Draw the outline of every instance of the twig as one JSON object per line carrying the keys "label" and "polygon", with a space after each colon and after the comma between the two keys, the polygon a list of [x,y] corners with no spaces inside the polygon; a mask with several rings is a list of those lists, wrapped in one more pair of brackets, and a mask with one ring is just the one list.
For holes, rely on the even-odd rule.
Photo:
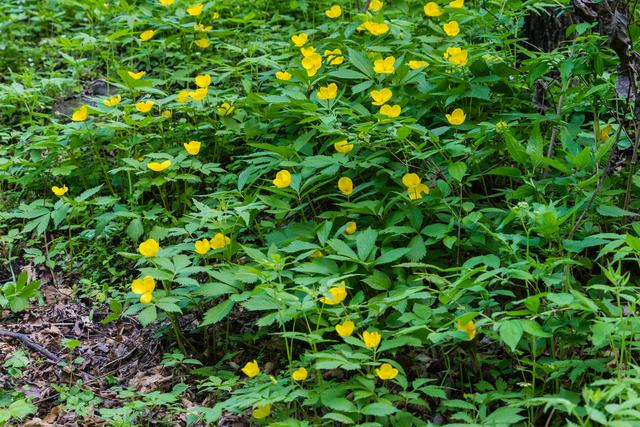
{"label": "twig", "polygon": [[63,361],[62,359],[53,353],[42,346],[31,340],[28,336],[23,334],[2,329],[0,329],[0,336],[6,336],[18,339],[27,347],[43,355],[52,361],[58,363]]}
{"label": "twig", "polygon": [[[547,158],[553,157],[554,152],[554,148],[558,132],[558,126],[554,126],[552,129],[550,141],[547,152]],[[564,91],[559,98],[558,104],[557,106],[556,113],[559,117],[562,111],[565,96]]]}

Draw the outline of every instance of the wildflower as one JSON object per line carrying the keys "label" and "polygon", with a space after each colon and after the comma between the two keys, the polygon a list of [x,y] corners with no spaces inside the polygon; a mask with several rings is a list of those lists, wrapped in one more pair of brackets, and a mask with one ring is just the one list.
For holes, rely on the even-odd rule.
{"label": "wildflower", "polygon": [[183,145],[188,154],[192,155],[196,155],[199,153],[201,146],[201,142],[193,140],[186,143],[183,144]]}
{"label": "wildflower", "polygon": [[208,87],[211,83],[211,76],[208,74],[202,74],[204,75],[200,75],[196,76],[195,80],[195,84],[200,88],[204,88]]}
{"label": "wildflower", "polygon": [[277,384],[278,382],[276,378],[272,375],[269,375],[269,379],[272,384]]}
{"label": "wildflower", "polygon": [[291,182],[291,175],[289,171],[287,170],[280,170],[276,175],[275,179],[272,181],[274,185],[278,188],[285,188],[290,186]]}
{"label": "wildflower", "polygon": [[419,69],[422,68],[426,67],[430,64],[426,61],[418,60],[410,60],[408,63],[409,67],[413,70]]}
{"label": "wildflower", "polygon": [[362,336],[363,340],[363,341],[368,348],[374,348],[378,346],[381,340],[381,336],[379,332],[371,332],[365,331]]}
{"label": "wildflower", "polygon": [[428,2],[428,3],[424,5],[423,9],[426,16],[431,17],[435,17],[439,16],[443,14],[443,12],[439,7],[437,3],[433,2]]}
{"label": "wildflower", "polygon": [[168,119],[172,117],[172,111],[170,110],[164,110],[161,114],[162,117]]}
{"label": "wildflower", "polygon": [[454,0],[449,3],[449,6],[453,8],[463,8],[464,6],[464,0]]}
{"label": "wildflower", "polygon": [[325,11],[325,15],[330,18],[333,19],[338,18],[342,13],[341,7],[338,5],[333,5],[331,8]]}
{"label": "wildflower", "polygon": [[467,336],[468,340],[472,340],[476,335],[477,332],[474,324],[472,320],[471,320],[464,324],[459,319],[457,322],[457,329],[460,331],[464,332]]}
{"label": "wildflower", "polygon": [[379,368],[375,368],[375,372],[378,377],[383,380],[391,380],[396,377],[398,373],[398,369],[394,368],[391,364],[387,363],[382,363]]}
{"label": "wildflower", "polygon": [[507,122],[505,121],[500,121],[496,123],[496,126],[497,130],[501,131],[507,128],[508,126]]}
{"label": "wildflower", "polygon": [[220,13],[218,12],[214,12],[211,19],[216,20],[220,18]]}
{"label": "wildflower", "polygon": [[464,49],[457,47],[449,47],[446,51],[443,56],[446,59],[451,63],[457,66],[463,66],[467,64],[468,58],[468,51]]}
{"label": "wildflower", "polygon": [[453,110],[451,114],[445,114],[445,116],[448,122],[453,125],[459,125],[463,124],[466,118],[466,115],[462,109],[458,108],[457,108]]}
{"label": "wildflower", "polygon": [[381,10],[383,6],[383,2],[379,0],[372,0],[369,4],[367,11],[368,10],[369,11],[376,12]]}
{"label": "wildflower", "polygon": [[451,21],[442,25],[444,30],[447,35],[453,37],[459,34],[460,30],[459,25],[457,21]]}
{"label": "wildflower", "polygon": [[279,71],[275,73],[275,75],[278,80],[287,81],[291,79],[292,75],[287,71]]}
{"label": "wildflower", "polygon": [[154,257],[158,252],[160,248],[159,244],[156,240],[151,238],[141,243],[140,244],[138,249],[141,254],[146,257]]}
{"label": "wildflower", "polygon": [[256,419],[261,419],[265,418],[270,415],[271,408],[271,404],[267,404],[253,409],[252,414],[252,416]]}
{"label": "wildflower", "polygon": [[355,233],[357,230],[357,225],[355,221],[352,221],[348,223],[345,229],[345,232],[350,235]]}
{"label": "wildflower", "polygon": [[176,1],[174,0],[159,0],[161,4],[161,5],[165,6],[169,6],[173,4]]}
{"label": "wildflower", "polygon": [[407,187],[410,200],[421,199],[422,197],[422,193],[429,194],[430,190],[426,185],[421,182],[421,178],[417,174],[413,173],[408,173],[403,176],[402,180],[403,184]]}
{"label": "wildflower", "polygon": [[389,30],[389,25],[383,22],[384,23],[379,23],[372,21],[368,21],[364,23],[363,22],[363,27],[370,33],[375,36],[378,36],[387,33]]}
{"label": "wildflower", "polygon": [[71,117],[72,121],[76,122],[80,122],[85,121],[88,117],[88,108],[86,105],[82,105],[74,110]]}
{"label": "wildflower", "polygon": [[293,372],[292,374],[292,378],[296,381],[304,381],[308,376],[308,372],[305,367],[300,367],[300,368]]}
{"label": "wildflower", "polygon": [[373,99],[372,104],[376,106],[380,106],[385,104],[393,96],[393,92],[388,88],[384,88],[379,90],[371,90],[370,95]]}
{"label": "wildflower", "polygon": [[228,103],[229,102],[224,102],[224,103],[217,107],[217,112],[222,116],[228,116],[232,114],[235,110],[235,107]]}
{"label": "wildflower", "polygon": [[137,80],[141,79],[146,73],[145,71],[136,72],[128,71],[128,74],[132,79]]}
{"label": "wildflower", "polygon": [[309,256],[312,258],[320,258],[324,256],[323,252],[320,250],[316,250]]}
{"label": "wildflower", "polygon": [[202,12],[203,8],[203,4],[199,3],[190,6],[186,9],[188,14],[195,17],[195,16],[199,16]]}
{"label": "wildflower", "polygon": [[201,87],[193,91],[188,92],[188,96],[192,98],[192,99],[196,101],[200,101],[204,100],[208,93],[208,87]]}
{"label": "wildflower", "polygon": [[341,192],[345,195],[349,195],[352,194],[353,190],[353,184],[352,180],[348,177],[341,177],[338,181],[338,187]]}
{"label": "wildflower", "polygon": [[250,362],[247,362],[243,368],[241,369],[243,373],[247,375],[250,379],[258,375],[260,371],[260,369],[256,360],[254,360]]}
{"label": "wildflower", "polygon": [[378,74],[390,74],[394,72],[395,56],[388,56],[388,57],[374,61],[374,72]]}
{"label": "wildflower", "polygon": [[222,248],[227,245],[231,243],[231,239],[223,234],[221,233],[216,233],[209,243],[210,243],[211,249],[215,250],[218,249]]}
{"label": "wildflower", "polygon": [[204,255],[209,252],[210,248],[210,244],[208,240],[207,239],[203,239],[201,240],[197,240],[194,244],[194,248],[195,252],[201,255]]}
{"label": "wildflower", "polygon": [[142,279],[137,279],[133,281],[131,287],[133,292],[140,295],[140,301],[142,304],[146,304],[150,303],[153,297],[153,292],[155,288],[155,281],[152,277],[147,275]]}
{"label": "wildflower", "polygon": [[350,143],[347,142],[347,140],[343,140],[335,143],[334,142],[334,147],[336,151],[340,153],[347,154],[354,148],[354,144]]}
{"label": "wildflower", "polygon": [[403,176],[402,180],[403,184],[409,188],[411,188],[415,187],[421,183],[421,179],[420,178],[417,174],[413,173],[408,173]]}
{"label": "wildflower", "polygon": [[204,49],[210,46],[210,43],[208,39],[204,38],[203,38],[195,41],[195,44],[199,47]]}
{"label": "wildflower", "polygon": [[160,172],[170,167],[171,166],[171,162],[170,160],[166,160],[162,162],[151,162],[147,164],[147,167],[151,170],[156,172]]}
{"label": "wildflower", "polygon": [[294,35],[290,38],[296,47],[302,47],[308,40],[308,35],[305,33],[299,33],[301,34]]}
{"label": "wildflower", "polygon": [[142,101],[137,103],[136,103],[135,107],[137,111],[142,112],[140,113],[145,113],[149,112],[152,108],[155,102],[151,101]]}
{"label": "wildflower", "polygon": [[[609,139],[610,133],[612,129],[612,128],[611,124],[608,124],[602,128],[599,133],[598,136],[600,140],[605,141]],[[506,128],[506,122],[504,127]]]}
{"label": "wildflower", "polygon": [[120,95],[114,95],[116,96],[112,96],[105,100],[103,100],[103,105],[107,106],[108,107],[113,107],[117,105],[121,102],[121,98],[122,99]]}
{"label": "wildflower", "polygon": [[212,30],[212,26],[207,26],[201,23],[197,23],[195,24],[194,25],[194,30],[197,32],[207,32]]}
{"label": "wildflower", "polygon": [[155,31],[151,30],[147,30],[143,32],[142,32],[139,37],[141,41],[145,42],[153,38],[156,33]]}
{"label": "wildflower", "polygon": [[52,185],[51,190],[57,197],[61,197],[68,192],[68,188],[65,184],[61,187],[53,186]]}
{"label": "wildflower", "polygon": [[334,83],[330,83],[329,85],[322,87],[320,87],[317,93],[317,98],[321,100],[327,100],[336,98],[337,94],[337,85]]}
{"label": "wildflower", "polygon": [[338,286],[331,287],[328,291],[330,295],[329,297],[323,297],[319,300],[324,304],[331,305],[335,305],[339,304],[344,301],[347,295],[347,291],[344,282],[340,282]]}
{"label": "wildflower", "polygon": [[399,105],[394,105],[384,104],[380,109],[380,114],[387,116],[387,117],[392,118],[398,117],[401,113],[401,106]]}
{"label": "wildflower", "polygon": [[317,53],[313,53],[307,56],[302,59],[301,63],[303,67],[307,72],[308,76],[310,77],[314,76],[322,65],[322,57]]}
{"label": "wildflower", "polygon": [[311,46],[307,46],[309,47],[302,47],[301,46],[300,51],[303,56],[303,57],[307,57],[315,53],[316,53],[316,51],[315,47]]}
{"label": "wildflower", "polygon": [[176,101],[180,103],[184,103],[188,101],[190,97],[190,92],[184,90],[179,92],[176,98]]}
{"label": "wildflower", "polygon": [[331,50],[326,50],[325,49],[324,54],[327,58],[327,63],[330,65],[339,65],[343,63],[344,61],[344,56],[342,56],[342,52],[341,49],[334,49],[333,51]]}
{"label": "wildflower", "polygon": [[341,324],[335,325],[335,329],[339,336],[344,337],[351,336],[354,330],[355,326],[354,322],[350,321],[352,320],[347,320]]}

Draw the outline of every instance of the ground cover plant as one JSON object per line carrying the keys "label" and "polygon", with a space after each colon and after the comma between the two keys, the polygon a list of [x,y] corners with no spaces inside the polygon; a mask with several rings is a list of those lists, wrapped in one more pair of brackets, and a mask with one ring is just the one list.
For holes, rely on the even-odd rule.
{"label": "ground cover plant", "polygon": [[447,425],[634,426],[640,423],[638,281],[640,234],[637,167],[640,57],[636,52],[635,4],[609,1],[513,1],[309,0],[236,2],[231,0],[10,0],[0,3],[0,107],[0,425],[140,425],[408,426]]}

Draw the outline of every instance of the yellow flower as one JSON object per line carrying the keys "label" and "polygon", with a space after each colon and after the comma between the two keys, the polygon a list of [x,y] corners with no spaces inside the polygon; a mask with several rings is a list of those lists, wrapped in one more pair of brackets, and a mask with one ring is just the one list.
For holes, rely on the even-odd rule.
{"label": "yellow flower", "polygon": [[61,186],[63,187],[59,187],[55,186],[51,187],[51,191],[58,197],[61,197],[68,192],[68,187],[65,185]]}
{"label": "yellow flower", "polygon": [[85,121],[88,117],[88,108],[86,105],[82,105],[74,110],[71,117],[72,121],[77,122]]}
{"label": "yellow flower", "polygon": [[228,116],[232,114],[235,110],[235,107],[234,107],[230,104],[228,102],[224,102],[224,103],[217,107],[217,112],[222,116]]}
{"label": "yellow flower", "polygon": [[393,95],[392,90],[388,88],[384,88],[380,90],[371,90],[370,95],[373,99],[372,104],[376,106],[380,106],[385,104],[389,100],[390,100]]}
{"label": "yellow flower", "polygon": [[353,184],[352,180],[348,177],[341,177],[338,181],[338,187],[341,192],[345,195],[349,195],[352,194],[353,190]]}
{"label": "yellow flower", "polygon": [[128,74],[132,79],[137,80],[141,79],[146,73],[145,71],[136,72],[128,71]]}
{"label": "yellow flower", "polygon": [[139,37],[141,41],[145,42],[153,38],[156,33],[152,30],[147,30],[143,32],[142,32]]}
{"label": "yellow flower", "polygon": [[433,2],[428,2],[428,3],[424,5],[424,12],[426,16],[431,17],[435,17],[439,16],[443,14],[443,12],[439,7],[437,3]]}
{"label": "yellow flower", "polygon": [[322,65],[322,58],[320,54],[314,52],[306,56],[302,59],[301,63],[307,72],[308,76],[310,77],[314,76]]}
{"label": "yellow flower", "polygon": [[216,20],[220,18],[220,13],[218,12],[214,12],[211,19]]}
{"label": "yellow flower", "polygon": [[319,258],[324,256],[324,255],[321,250],[316,250],[309,256],[312,258]]}
{"label": "yellow flower", "polygon": [[141,254],[146,257],[154,257],[158,252],[160,248],[159,244],[156,240],[151,238],[141,243],[140,244],[138,249]]}
{"label": "yellow flower", "polygon": [[328,291],[330,295],[329,297],[323,297],[319,300],[324,304],[331,305],[335,305],[339,304],[344,301],[347,295],[347,291],[344,282],[340,282],[339,285],[331,288]]}
{"label": "yellow flower", "polygon": [[333,5],[331,8],[325,11],[325,15],[331,19],[338,18],[342,13],[341,7],[338,5]]}
{"label": "yellow flower", "polygon": [[143,304],[147,304],[152,301],[153,292],[155,288],[155,281],[152,277],[147,275],[142,279],[137,279],[133,281],[131,287],[133,292],[140,295],[140,302]]}
{"label": "yellow flower", "polygon": [[460,8],[464,7],[464,0],[455,0],[449,3],[449,5],[450,7],[455,8]]}
{"label": "yellow flower", "polygon": [[453,125],[459,125],[463,124],[466,118],[466,115],[462,109],[458,108],[457,108],[453,110],[451,114],[445,114],[445,116],[448,122]]}
{"label": "yellow flower", "polygon": [[203,8],[203,4],[199,3],[190,6],[186,9],[188,14],[192,16],[199,16],[202,12]]}
{"label": "yellow flower", "polygon": [[202,38],[195,41],[195,44],[199,47],[204,49],[210,46],[210,42],[206,38]]}
{"label": "yellow flower", "polygon": [[185,90],[179,92],[176,98],[176,102],[183,103],[187,102],[188,101],[190,96],[190,92]]}
{"label": "yellow flower", "polygon": [[222,248],[227,245],[231,243],[231,239],[223,234],[221,233],[216,233],[209,243],[210,243],[211,249],[215,249],[214,250]]}
{"label": "yellow flower", "polygon": [[[600,140],[605,141],[609,139],[610,133],[612,129],[612,128],[611,124],[608,124],[602,128],[599,133],[598,136]],[[504,127],[505,129],[508,125],[504,122],[498,122],[500,123],[504,123]]]}
{"label": "yellow flower", "polygon": [[256,360],[253,360],[253,361],[246,363],[244,367],[241,369],[243,373],[247,375],[250,379],[258,375],[260,371],[260,369]]}
{"label": "yellow flower", "polygon": [[417,174],[413,173],[408,173],[403,176],[402,181],[405,186],[409,188],[413,188],[417,186],[421,183],[421,179],[420,178]]}
{"label": "yellow flower", "polygon": [[376,12],[381,10],[383,6],[383,2],[379,0],[373,0],[369,3],[368,10],[369,11]]}
{"label": "yellow flower", "polygon": [[507,122],[505,121],[500,121],[496,123],[496,126],[497,130],[501,131],[507,128],[508,126]]}
{"label": "yellow flower", "polygon": [[176,1],[174,0],[159,0],[161,4],[161,5],[165,6],[169,6],[173,4]]}
{"label": "yellow flower", "polygon": [[188,154],[192,155],[196,155],[199,153],[201,146],[201,142],[193,140],[191,141],[183,144],[184,147]]}
{"label": "yellow flower", "polygon": [[324,53],[327,58],[327,63],[330,65],[339,65],[343,63],[345,58],[342,55],[342,51],[339,49],[334,49],[333,51],[331,50],[325,50]]}
{"label": "yellow flower", "polygon": [[287,71],[279,71],[275,73],[275,75],[278,80],[287,81],[291,79],[292,75]]}
{"label": "yellow flower", "polygon": [[256,419],[261,419],[265,418],[270,415],[271,408],[271,404],[267,404],[253,409],[252,414],[252,416]]}
{"label": "yellow flower", "polygon": [[388,56],[388,57],[374,61],[374,72],[380,74],[390,74],[394,72],[395,56]]}
{"label": "yellow flower", "polygon": [[279,188],[285,188],[290,186],[291,182],[291,175],[289,171],[287,170],[280,170],[276,175],[275,179],[272,181],[275,186]]}
{"label": "yellow flower", "polygon": [[172,117],[172,111],[170,110],[164,110],[161,114],[161,116],[168,119]]}
{"label": "yellow flower", "polygon": [[381,340],[381,336],[380,333],[376,332],[371,332],[365,331],[363,334],[363,341],[368,348],[374,348],[378,346]]}
{"label": "yellow flower", "polygon": [[301,46],[300,51],[303,56],[303,57],[307,57],[311,55],[312,54],[316,53],[316,51],[315,47],[311,46],[307,46],[309,47],[302,47]]}
{"label": "yellow flower", "polygon": [[120,95],[114,95],[116,96],[112,96],[105,100],[103,100],[103,105],[107,106],[108,107],[113,107],[117,105],[121,102],[121,98],[122,99]]}
{"label": "yellow flower", "polygon": [[352,221],[348,223],[346,229],[345,227],[345,232],[350,235],[355,233],[357,230],[357,225],[355,221]]}
{"label": "yellow flower", "polygon": [[211,76],[208,74],[202,74],[204,75],[200,75],[196,76],[195,80],[195,84],[200,88],[204,88],[208,87],[211,83]]}
{"label": "yellow flower", "polygon": [[207,26],[201,23],[198,23],[194,24],[194,30],[197,32],[207,32],[211,30],[212,30],[212,26]]}
{"label": "yellow flower", "polygon": [[385,23],[379,23],[371,21],[367,21],[362,24],[364,29],[366,29],[370,33],[375,36],[378,36],[387,33],[389,30],[389,26]]}
{"label": "yellow flower", "polygon": [[354,148],[354,144],[348,143],[347,140],[344,140],[334,143],[334,147],[336,151],[344,154],[348,154]]}
{"label": "yellow flower", "polygon": [[171,162],[170,160],[166,160],[162,162],[151,162],[147,164],[147,167],[151,170],[156,172],[160,172],[170,167],[171,166]]}
{"label": "yellow flower", "polygon": [[337,85],[334,83],[330,83],[329,85],[322,87],[320,87],[317,93],[317,98],[321,100],[325,100],[332,99],[336,98],[337,94]]}
{"label": "yellow flower", "polygon": [[472,320],[469,321],[465,324],[462,323],[460,319],[457,322],[457,329],[460,331],[464,332],[467,336],[468,340],[472,340],[476,335],[477,332],[474,324]]}
{"label": "yellow flower", "polygon": [[335,329],[339,336],[344,337],[351,336],[354,330],[355,326],[354,322],[350,321],[352,320],[347,320],[341,324],[335,325]]}
{"label": "yellow flower", "polygon": [[305,33],[299,33],[301,34],[294,35],[290,38],[296,47],[300,47],[304,45],[308,40],[308,35]]}
{"label": "yellow flower", "polygon": [[468,59],[468,51],[464,49],[457,47],[449,47],[446,51],[443,56],[451,63],[457,66],[463,66],[467,63]]}
{"label": "yellow flower", "polygon": [[292,378],[296,381],[304,381],[308,376],[308,372],[305,367],[300,367],[300,368],[293,372],[292,374]]}
{"label": "yellow flower", "polygon": [[408,63],[409,67],[413,70],[415,70],[421,68],[427,67],[430,64],[426,61],[418,60],[410,60]]}
{"label": "yellow flower", "polygon": [[142,102],[138,102],[135,106],[136,110],[142,113],[146,113],[150,111],[155,103],[152,101],[143,101]]}
{"label": "yellow flower", "polygon": [[393,118],[398,117],[401,113],[401,106],[399,105],[394,105],[384,104],[380,109],[380,114],[384,115],[390,118]]}
{"label": "yellow flower", "polygon": [[208,87],[202,87],[192,91],[188,92],[188,96],[197,101],[201,101],[207,96],[208,92]]}
{"label": "yellow flower", "polygon": [[387,363],[382,363],[379,368],[375,368],[375,372],[378,377],[383,380],[391,380],[396,377],[398,373],[398,369],[394,368],[391,364]]}
{"label": "yellow flower", "polygon": [[201,239],[203,240],[199,240],[194,243],[194,248],[195,252],[201,255],[204,255],[209,252],[210,248],[210,244],[208,240],[206,239]]}
{"label": "yellow flower", "polygon": [[425,184],[420,183],[416,186],[411,188],[408,188],[408,194],[410,199],[412,200],[421,199],[422,197],[422,193],[429,194],[430,190]]}
{"label": "yellow flower", "polygon": [[460,31],[459,25],[458,25],[457,21],[451,21],[442,25],[445,32],[447,35],[452,37],[458,35]]}

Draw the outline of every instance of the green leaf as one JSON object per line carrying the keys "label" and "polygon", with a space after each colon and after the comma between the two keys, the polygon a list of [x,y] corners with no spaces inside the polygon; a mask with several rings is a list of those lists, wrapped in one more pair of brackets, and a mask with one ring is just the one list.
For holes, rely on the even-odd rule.
{"label": "green leaf", "polygon": [[366,261],[375,248],[375,244],[379,233],[370,228],[368,228],[357,235],[356,241],[357,253],[360,260]]}
{"label": "green leaf", "polygon": [[386,416],[397,412],[397,408],[395,408],[392,404],[383,402],[376,402],[368,405],[364,407],[360,412],[365,415],[376,416]]}
{"label": "green leaf", "polygon": [[519,321],[515,320],[508,320],[506,321],[500,322],[500,337],[505,344],[514,352],[524,332],[522,327]]}
{"label": "green leaf", "polygon": [[406,254],[409,250],[409,248],[396,248],[398,249],[393,249],[385,251],[382,254],[376,261],[376,265],[379,265],[393,262],[397,260]]}
{"label": "green leaf", "polygon": [[217,323],[225,318],[229,314],[233,307],[235,303],[231,299],[227,299],[221,303],[211,308],[206,312],[200,325],[200,326],[204,326]]}
{"label": "green leaf", "polygon": [[462,162],[456,162],[448,165],[448,169],[450,176],[456,180],[456,181],[461,182],[465,174],[466,174],[467,168],[466,164]]}
{"label": "green leaf", "polygon": [[373,65],[367,56],[360,52],[350,48],[348,48],[348,53],[349,61],[364,74],[369,77],[374,77]]}
{"label": "green leaf", "polygon": [[142,325],[142,326],[146,326],[151,323],[157,319],[157,312],[156,307],[152,305],[152,306],[145,307],[143,310],[138,313],[138,318]]}
{"label": "green leaf", "polygon": [[545,332],[543,328],[535,321],[528,319],[522,319],[518,321],[523,330],[529,334],[536,337],[547,338],[552,336],[552,334]]}

